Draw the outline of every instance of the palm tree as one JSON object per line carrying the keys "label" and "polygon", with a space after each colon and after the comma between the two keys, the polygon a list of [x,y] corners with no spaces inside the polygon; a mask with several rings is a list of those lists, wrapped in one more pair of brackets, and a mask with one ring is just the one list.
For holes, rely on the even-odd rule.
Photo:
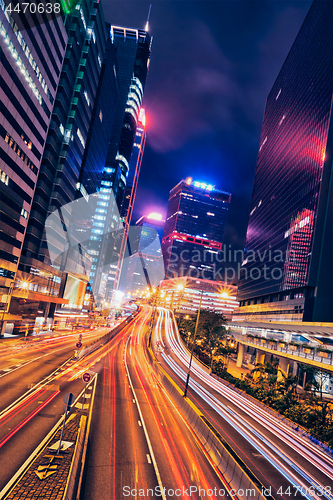
{"label": "palm tree", "polygon": [[284,392],[293,394],[293,393],[297,394],[297,376],[293,376],[290,372],[286,376],[280,369],[279,372],[282,375],[283,379],[279,384],[280,387]]}

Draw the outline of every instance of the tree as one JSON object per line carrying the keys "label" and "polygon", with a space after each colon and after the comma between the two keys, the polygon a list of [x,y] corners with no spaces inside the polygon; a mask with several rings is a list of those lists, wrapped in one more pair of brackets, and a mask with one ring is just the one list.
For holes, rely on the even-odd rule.
{"label": "tree", "polygon": [[208,347],[208,352],[211,358],[211,365],[210,367],[212,371],[214,350],[219,346],[221,341],[225,336],[227,332],[225,327],[226,319],[222,314],[219,314],[213,311],[205,310],[201,312],[199,321],[198,330],[203,339]]}
{"label": "tree", "polygon": [[291,373],[288,373],[288,375],[284,375],[284,374],[280,369],[279,371],[283,378],[283,380],[279,382],[279,388],[285,393],[290,393],[292,394],[297,392],[297,377],[292,375]]}
{"label": "tree", "polygon": [[267,380],[269,385],[271,385],[275,384],[277,379],[278,365],[279,361],[275,358],[272,362],[268,361],[267,361],[263,363],[257,363],[251,373],[255,375],[259,373],[259,375],[257,378],[261,381]]}
{"label": "tree", "polygon": [[298,364],[303,372],[306,373],[306,383],[304,389],[307,391],[313,390],[315,394],[317,391],[320,395],[321,402],[323,398],[323,389],[326,383],[331,381],[331,377],[330,373],[316,367],[303,364]]}

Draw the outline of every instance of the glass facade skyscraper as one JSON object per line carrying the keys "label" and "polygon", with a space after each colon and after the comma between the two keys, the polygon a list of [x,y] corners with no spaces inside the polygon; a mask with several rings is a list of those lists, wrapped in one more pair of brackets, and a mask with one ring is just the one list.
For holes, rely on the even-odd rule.
{"label": "glass facade skyscraper", "polygon": [[231,194],[217,189],[213,186],[188,179],[182,181],[170,191],[169,201],[162,245],[166,276],[168,278],[176,278],[184,276],[195,277],[203,279],[222,281],[224,277],[220,272],[221,267],[218,259],[218,255],[222,248],[225,227],[228,210],[231,199]]}
{"label": "glass facade skyscraper", "polygon": [[[29,296],[33,296],[38,303],[37,290],[31,288],[30,283],[19,276],[18,268],[35,190],[55,98],[67,42],[67,35],[61,17],[47,20],[45,16],[43,26],[37,24],[35,15],[28,10],[25,15],[14,11],[6,11],[6,4],[0,0],[0,225],[0,313],[1,317],[0,332],[7,321],[11,322],[17,315],[18,304]],[[55,271],[52,292],[55,297],[59,292],[59,276]]]}
{"label": "glass facade skyscraper", "polygon": [[315,0],[307,16],[267,99],[263,122],[247,231],[243,265],[241,269],[238,298],[241,306],[237,313],[237,319],[274,320],[333,321],[332,266],[333,241],[332,232],[332,135],[333,57],[333,13],[332,2]]}
{"label": "glass facade skyscraper", "polygon": [[[58,22],[64,23],[66,40],[63,44],[65,56],[58,70],[59,85],[57,86],[52,113],[34,196],[19,267],[19,279],[28,283],[31,289],[39,293],[38,300],[29,300],[19,305],[20,314],[24,315],[28,323],[38,317],[38,321],[53,317],[56,306],[60,302],[55,295],[56,289],[62,297],[69,281],[68,272],[74,280],[79,280],[80,290],[86,287],[91,260],[85,249],[79,254],[75,240],[76,232],[72,231],[69,238],[73,201],[80,197],[86,197],[98,189],[103,170],[103,164],[98,165],[98,155],[94,157],[88,154],[90,139],[89,132],[94,113],[105,51],[109,35],[101,4],[90,0],[83,0],[66,16],[59,16]],[[58,50],[59,43],[44,40],[39,44]],[[82,293],[71,307],[78,310],[82,309]],[[58,214],[59,223],[55,224],[54,219],[47,219],[52,214]],[[109,115],[105,111],[103,120],[107,120]],[[57,255],[58,259],[53,259],[51,255]]]}
{"label": "glass facade skyscraper", "polygon": [[147,216],[142,216],[130,230],[129,239],[131,254],[128,260],[128,266],[122,278],[121,290],[128,292],[133,292],[151,287],[159,286],[160,282],[164,277],[164,266],[161,246],[165,221],[157,214],[152,213]]}
{"label": "glass facade skyscraper", "polygon": [[[142,126],[140,119],[141,104],[150,60],[151,38],[146,31],[115,26],[111,26],[111,40],[116,52],[116,68],[119,87],[119,93],[115,115],[114,124],[110,137],[108,151],[99,194],[98,209],[103,211],[104,220],[95,220],[91,232],[89,253],[94,252],[94,260],[90,277],[90,281],[95,298],[110,301],[116,278],[122,250],[126,246],[122,245],[124,234],[124,224],[120,217],[128,176],[131,181],[130,164],[137,133]],[[128,217],[125,209],[123,219]],[[140,135],[140,142],[143,137],[143,131]],[[143,149],[140,158],[142,158]]]}

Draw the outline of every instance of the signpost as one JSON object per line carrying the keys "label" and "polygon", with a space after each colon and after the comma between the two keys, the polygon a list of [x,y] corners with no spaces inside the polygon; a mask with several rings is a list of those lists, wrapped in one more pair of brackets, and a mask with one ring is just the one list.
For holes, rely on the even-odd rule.
{"label": "signpost", "polygon": [[70,411],[75,398],[74,394],[70,393],[66,393],[63,398],[63,400],[65,404],[64,411],[65,409],[65,415],[63,425],[59,442],[59,445],[57,453],[59,455],[61,448],[61,443],[63,435],[68,410]]}
{"label": "signpost", "polygon": [[82,343],[83,342],[79,341],[76,343],[76,346],[79,350],[82,346]]}
{"label": "signpost", "polygon": [[89,381],[90,383],[91,378],[91,374],[89,372],[85,372],[82,376],[82,380],[87,384]]}
{"label": "signpost", "polygon": [[84,410],[85,399],[86,393],[86,386],[90,381],[91,379],[91,373],[87,372],[86,372],[82,375],[82,379],[85,383],[86,384],[85,386],[83,398],[82,410]]}

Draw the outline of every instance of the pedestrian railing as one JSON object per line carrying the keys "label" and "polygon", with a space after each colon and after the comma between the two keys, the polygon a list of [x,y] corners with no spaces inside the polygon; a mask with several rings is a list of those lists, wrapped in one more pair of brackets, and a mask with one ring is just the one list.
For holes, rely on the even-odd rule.
{"label": "pedestrian railing", "polygon": [[263,338],[258,339],[251,336],[237,333],[233,331],[232,332],[233,337],[237,340],[245,342],[252,345],[257,348],[261,348],[268,349],[274,352],[279,352],[296,356],[303,359],[316,361],[325,365],[333,365],[333,351],[329,352],[322,352],[316,347],[311,346],[307,347],[291,345],[285,342],[262,337]]}

